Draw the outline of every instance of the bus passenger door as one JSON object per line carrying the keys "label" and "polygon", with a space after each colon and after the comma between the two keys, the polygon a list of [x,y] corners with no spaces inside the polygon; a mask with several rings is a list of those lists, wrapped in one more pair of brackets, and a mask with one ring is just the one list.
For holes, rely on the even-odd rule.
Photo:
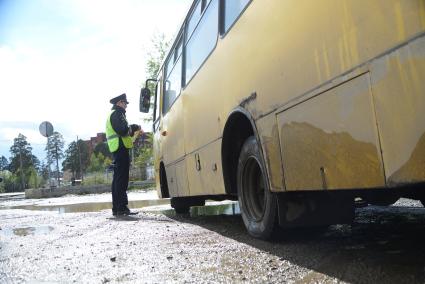
{"label": "bus passenger door", "polygon": [[173,106],[163,118],[159,128],[159,132],[161,136],[163,160],[165,165],[170,197],[182,196],[186,190],[182,188],[179,190],[177,186],[177,180],[182,179],[187,179],[185,168],[180,165],[184,162],[184,130],[182,116],[182,103],[180,99],[175,101]]}
{"label": "bus passenger door", "polygon": [[[164,98],[162,94],[165,96],[166,92],[162,89],[163,83],[162,77],[157,80],[157,83],[155,91],[155,105],[153,117],[154,121],[153,126],[153,133],[154,137],[153,142],[153,154],[156,174],[155,176],[158,194],[164,199],[166,192],[161,192],[160,163],[163,161],[166,175],[163,180],[167,182],[168,188],[168,192],[171,197],[180,196],[185,192],[178,192],[182,189],[187,188],[185,185],[186,179],[181,178],[177,179],[177,176],[181,176],[186,174],[186,166],[182,167],[183,162],[177,163],[173,162],[176,156],[182,155],[181,145],[173,148],[174,145],[172,141],[178,139],[175,135],[175,131],[168,132],[168,129],[180,129],[177,133],[181,131],[182,124],[177,121],[176,115],[176,111],[170,112],[165,115],[162,115],[162,107],[164,103]],[[165,98],[166,104],[169,97]]]}
{"label": "bus passenger door", "polygon": [[161,192],[160,169],[160,164],[163,159],[162,137],[159,129],[162,128],[162,124],[161,107],[163,98],[162,97],[162,79],[161,77],[157,79],[157,84],[155,88],[154,108],[153,113],[153,137],[152,141],[153,145],[153,155],[155,170],[155,180],[157,192],[160,197],[164,198],[163,193]]}
{"label": "bus passenger door", "polygon": [[[163,85],[164,96],[163,97],[162,113],[163,117],[159,130],[161,136],[162,146],[163,161],[165,165],[169,189],[170,197],[183,196],[189,195],[189,190],[185,183],[187,179],[187,172],[184,164],[185,154],[184,137],[183,110],[183,96],[180,95],[181,89],[182,58],[181,51],[181,40],[170,54],[165,63],[165,79]],[[180,187],[176,186],[180,183]]]}

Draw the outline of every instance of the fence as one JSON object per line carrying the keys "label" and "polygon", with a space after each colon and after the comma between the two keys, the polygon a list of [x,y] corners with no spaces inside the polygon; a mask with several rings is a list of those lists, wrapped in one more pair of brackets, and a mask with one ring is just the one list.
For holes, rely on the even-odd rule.
{"label": "fence", "polygon": [[[148,165],[143,167],[131,166],[129,173],[129,177],[131,181],[137,181],[154,180],[155,178],[154,165]],[[113,175],[113,171],[107,171],[102,172],[86,173],[84,177],[84,184],[86,185],[103,184],[107,184],[112,182]]]}
{"label": "fence", "polygon": [[136,167],[132,166],[130,169],[130,180],[142,180],[140,181],[147,180],[151,180],[155,178],[154,166],[152,165],[148,165],[146,166],[140,167]]}

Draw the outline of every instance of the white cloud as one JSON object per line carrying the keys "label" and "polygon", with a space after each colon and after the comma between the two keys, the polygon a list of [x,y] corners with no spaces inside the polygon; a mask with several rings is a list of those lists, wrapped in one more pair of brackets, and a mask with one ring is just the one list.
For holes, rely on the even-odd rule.
{"label": "white cloud", "polygon": [[[148,48],[153,34],[160,31],[172,39],[192,0],[144,0],[110,1],[98,0],[92,1],[78,0],[76,1],[55,1],[56,8],[73,19],[62,30],[57,30],[49,37],[49,27],[36,25],[37,30],[42,33],[39,40],[48,38],[48,42],[39,42],[35,45],[29,45],[30,40],[25,35],[15,36],[12,43],[5,43],[0,38],[0,94],[3,107],[0,113],[0,124],[11,122],[28,122],[33,124],[28,128],[12,128],[0,127],[0,143],[4,144],[16,137],[21,131],[31,143],[39,143],[44,140],[38,132],[38,124],[46,120],[51,121],[56,130],[61,132],[68,144],[78,136],[84,140],[104,131],[106,118],[110,108],[109,99],[125,92],[130,102],[127,112],[128,122],[143,124],[142,116],[138,111],[138,97],[145,74],[145,65]],[[38,0],[51,8],[52,1]],[[150,131],[152,125],[144,125],[145,130]],[[8,145],[1,145],[2,150]]]}
{"label": "white cloud", "polygon": [[38,130],[33,129],[21,128],[3,128],[1,129],[0,130],[0,134],[3,139],[12,142],[11,146],[12,145],[15,138],[17,138],[20,133],[26,136],[28,141],[31,143],[38,144],[46,143],[46,138],[42,136],[41,135],[38,131]]}

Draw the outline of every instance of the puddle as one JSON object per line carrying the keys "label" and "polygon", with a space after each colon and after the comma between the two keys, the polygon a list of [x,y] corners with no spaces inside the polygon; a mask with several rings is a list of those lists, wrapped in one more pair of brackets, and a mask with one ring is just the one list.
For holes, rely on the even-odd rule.
{"label": "puddle", "polygon": [[[212,203],[208,204],[208,203],[204,206],[195,206],[190,208],[190,217],[207,216],[231,215],[240,215],[240,210],[238,202],[226,202],[225,204],[219,203],[221,204]],[[169,207],[165,208],[161,207],[152,207],[152,208],[145,210],[151,213],[162,214],[168,216],[176,216],[175,210]]]}
{"label": "puddle", "polygon": [[14,235],[19,236],[36,235],[40,235],[47,234],[53,230],[54,228],[50,226],[41,226],[39,227],[33,227],[13,228],[15,229],[7,228],[2,228],[2,230],[0,230],[0,234],[8,236]]}
{"label": "puddle", "polygon": [[214,205],[191,207],[190,212],[190,217],[205,216],[228,215],[240,215],[240,210],[239,205],[236,201],[235,203],[226,204]]}
{"label": "puddle", "polygon": [[[61,214],[68,213],[99,212],[103,210],[111,210],[112,206],[111,201],[105,201],[101,202],[92,202],[63,204],[53,204],[55,205],[45,204],[20,205],[0,207],[0,209],[18,209],[38,211],[43,211],[56,212]],[[239,215],[240,213],[238,202],[230,201],[214,202],[216,201],[208,201],[205,206],[199,206],[191,207],[190,212],[190,217],[205,216],[230,215]],[[171,208],[169,199],[148,199],[146,200],[139,200],[129,201],[129,209],[144,208],[145,211],[157,214],[162,214],[168,216],[176,216],[175,210]]]}
{"label": "puddle", "polygon": [[[95,203],[91,202],[89,203],[82,203],[59,205],[24,205],[18,206],[4,207],[1,209],[19,209],[41,211],[51,211],[61,213],[70,213],[93,212],[97,212],[108,209],[112,209],[112,202],[103,202]],[[169,204],[169,200],[166,199],[162,200],[156,199],[158,200],[147,200],[129,201],[129,208],[141,208],[151,206],[155,206],[160,205]]]}
{"label": "puddle", "polygon": [[3,193],[1,194],[0,195],[0,201],[6,200],[9,201],[17,201],[24,200],[25,198],[25,193]]}

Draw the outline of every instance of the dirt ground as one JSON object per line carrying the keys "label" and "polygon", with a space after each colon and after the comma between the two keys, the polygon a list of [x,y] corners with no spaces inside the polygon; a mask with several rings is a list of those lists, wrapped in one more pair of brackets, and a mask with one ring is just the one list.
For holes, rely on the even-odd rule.
{"label": "dirt ground", "polygon": [[136,217],[114,218],[106,205],[110,202],[110,195],[77,196],[40,200],[26,200],[19,196],[0,196],[0,283],[114,283],[118,282],[141,283],[352,283],[425,283],[425,210],[419,202],[404,199],[390,207],[377,207],[373,206],[357,209],[355,222],[351,225],[334,225],[325,230],[308,230],[289,232],[270,242],[256,240],[247,235],[235,203],[209,203],[206,209],[193,210],[191,215],[175,216],[166,201],[157,201],[154,192],[129,194],[140,213]]}

